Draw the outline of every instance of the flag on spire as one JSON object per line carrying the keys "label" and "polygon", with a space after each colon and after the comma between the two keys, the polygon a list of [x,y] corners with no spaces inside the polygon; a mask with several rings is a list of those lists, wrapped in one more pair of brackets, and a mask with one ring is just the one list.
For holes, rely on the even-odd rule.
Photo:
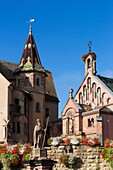
{"label": "flag on spire", "polygon": [[34,22],[34,20],[36,19],[32,18],[30,19],[30,23],[33,22]]}

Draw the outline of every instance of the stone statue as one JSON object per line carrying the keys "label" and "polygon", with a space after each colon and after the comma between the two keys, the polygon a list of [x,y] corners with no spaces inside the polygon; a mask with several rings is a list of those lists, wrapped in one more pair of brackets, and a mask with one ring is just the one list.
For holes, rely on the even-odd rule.
{"label": "stone statue", "polygon": [[69,133],[72,134],[74,130],[74,126],[73,123],[74,123],[73,120],[74,122],[73,117],[70,117],[69,122]]}
{"label": "stone statue", "polygon": [[42,129],[40,119],[37,119],[36,124],[34,128],[34,148],[41,148],[42,146],[42,135],[43,137],[42,133]]}

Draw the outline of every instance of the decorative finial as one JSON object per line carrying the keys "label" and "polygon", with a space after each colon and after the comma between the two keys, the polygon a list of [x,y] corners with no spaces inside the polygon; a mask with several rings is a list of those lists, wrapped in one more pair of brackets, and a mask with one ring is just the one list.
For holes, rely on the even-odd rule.
{"label": "decorative finial", "polygon": [[34,20],[36,19],[32,18],[26,23],[29,23],[30,24],[29,33],[30,34],[32,34],[32,24],[30,23],[34,22]]}
{"label": "decorative finial", "polygon": [[90,41],[88,42],[89,52],[91,52],[91,50],[92,42]]}
{"label": "decorative finial", "polygon": [[70,99],[73,99],[73,94],[74,90],[71,88],[69,92],[70,96]]}

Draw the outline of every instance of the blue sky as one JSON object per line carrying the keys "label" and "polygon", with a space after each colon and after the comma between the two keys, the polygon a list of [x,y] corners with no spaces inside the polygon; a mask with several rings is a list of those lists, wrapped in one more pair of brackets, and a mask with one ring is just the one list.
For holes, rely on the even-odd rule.
{"label": "blue sky", "polygon": [[38,49],[42,64],[45,69],[52,71],[53,75],[58,96],[60,101],[59,108],[59,116],[69,96],[69,92],[70,88],[74,89],[75,94],[77,90],[84,77],[84,64],[81,59],[83,54],[87,53],[88,49],[87,45],[89,40],[93,41],[92,49],[97,55],[97,74],[99,74],[110,77],[113,77],[113,11],[113,0],[102,0],[60,0],[19,0],[18,2],[13,0],[6,0],[1,2],[0,7],[0,59],[3,60],[19,63],[20,59],[23,49],[28,33],[29,29],[29,25],[25,23],[32,17],[35,18],[35,22],[32,24],[34,37],[37,44]]}

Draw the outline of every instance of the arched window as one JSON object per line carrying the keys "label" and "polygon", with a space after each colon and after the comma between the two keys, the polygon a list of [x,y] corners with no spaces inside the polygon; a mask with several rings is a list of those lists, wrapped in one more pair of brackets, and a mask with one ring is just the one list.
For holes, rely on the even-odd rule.
{"label": "arched window", "polygon": [[107,99],[107,104],[110,104],[110,98]]}
{"label": "arched window", "polygon": [[101,102],[101,90],[99,86],[97,89],[97,106],[99,106]]}
{"label": "arched window", "polygon": [[83,89],[83,102],[85,102],[87,98],[87,97],[86,84],[85,86],[84,84]]}
{"label": "arched window", "polygon": [[87,62],[87,68],[90,68],[91,66],[90,59],[88,59]]}
{"label": "arched window", "polygon": [[102,105],[106,104],[105,103],[105,93],[103,93],[102,96]]}
{"label": "arched window", "polygon": [[27,76],[25,79],[25,86],[28,86],[26,87],[30,86],[29,78]]}
{"label": "arched window", "polygon": [[79,96],[79,103],[82,104],[83,102],[82,93],[80,91]]}
{"label": "arched window", "polygon": [[90,76],[87,80],[87,92],[90,93],[91,91],[91,80]]}
{"label": "arched window", "polygon": [[94,82],[92,85],[92,102],[94,102],[94,100],[96,97],[96,84]]}
{"label": "arched window", "polygon": [[94,125],[94,118],[90,118],[92,119],[88,119],[88,127],[93,127]]}
{"label": "arched window", "polygon": [[91,127],[95,126],[94,125],[94,119],[92,117],[91,122]]}

